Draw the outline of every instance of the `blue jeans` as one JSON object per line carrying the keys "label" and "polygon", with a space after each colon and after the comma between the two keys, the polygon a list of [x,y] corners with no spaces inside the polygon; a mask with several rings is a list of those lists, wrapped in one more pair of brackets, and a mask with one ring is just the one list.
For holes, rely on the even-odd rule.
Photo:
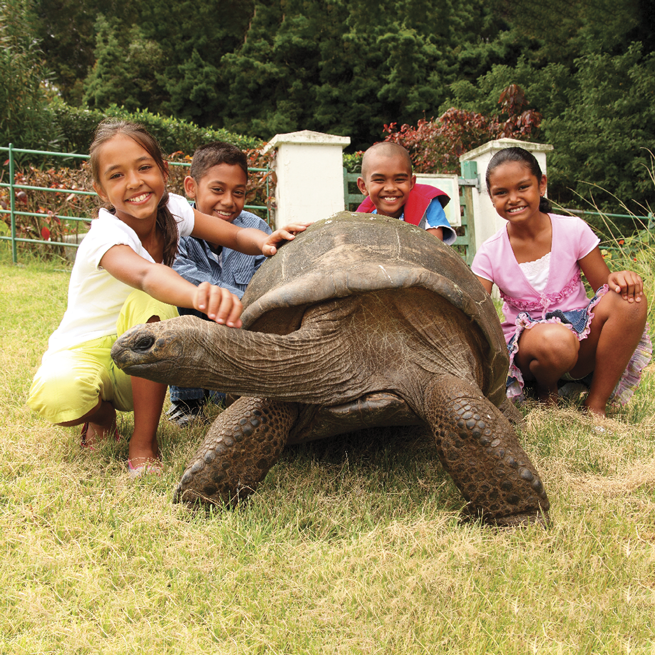
{"label": "blue jeans", "polygon": [[[175,403],[182,401],[202,400],[207,398],[216,404],[223,402],[226,398],[226,394],[218,391],[211,390],[207,390],[200,388],[184,388],[172,385],[170,387],[170,396],[171,402]],[[204,320],[209,320],[206,315],[196,310],[178,307],[179,316],[188,315],[196,316]]]}

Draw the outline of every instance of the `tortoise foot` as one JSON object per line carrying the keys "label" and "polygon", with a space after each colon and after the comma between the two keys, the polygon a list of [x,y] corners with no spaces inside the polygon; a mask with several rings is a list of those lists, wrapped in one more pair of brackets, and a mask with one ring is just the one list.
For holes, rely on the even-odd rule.
{"label": "tortoise foot", "polygon": [[429,390],[426,399],[426,416],[433,427],[437,448],[441,462],[469,503],[469,513],[487,522],[503,525],[523,523],[531,516],[535,520],[549,509],[549,502],[538,473],[519,443],[515,431],[501,411],[485,398],[476,386],[466,381],[446,375]]}
{"label": "tortoise foot", "polygon": [[234,506],[242,499],[252,494],[278,459],[286,443],[290,429],[297,415],[296,405],[260,398],[242,397],[219,415],[209,431],[203,443],[189,463],[174,494],[174,502],[192,505],[205,504]]}

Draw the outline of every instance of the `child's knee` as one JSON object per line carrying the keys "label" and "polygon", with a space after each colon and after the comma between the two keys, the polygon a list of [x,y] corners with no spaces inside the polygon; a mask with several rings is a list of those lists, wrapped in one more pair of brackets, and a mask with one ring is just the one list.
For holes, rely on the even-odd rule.
{"label": "child's knee", "polygon": [[640,302],[628,302],[616,294],[617,298],[613,306],[610,310],[610,317],[614,316],[618,318],[620,322],[627,329],[633,328],[639,330],[643,330],[645,324],[647,319],[648,306],[645,296],[642,295]]}
{"label": "child's knee", "polygon": [[136,325],[153,322],[153,319],[160,320],[165,320],[179,316],[177,308],[157,300],[140,290],[134,290],[127,298],[119,315],[117,322],[117,335],[119,336]]}
{"label": "child's knee", "polygon": [[639,302],[635,301],[629,302],[619,294],[612,290],[610,290],[594,310],[594,313],[602,317],[605,313],[606,318],[617,317],[623,322],[630,324],[637,322],[645,322],[648,310],[648,304],[645,294],[642,294]]}
{"label": "child's knee", "polygon": [[538,349],[538,359],[556,368],[567,370],[576,363],[579,351],[579,342],[576,335],[570,330],[559,325],[554,325],[549,329],[543,330],[539,336]]}
{"label": "child's knee", "polygon": [[112,383],[108,371],[93,361],[78,360],[75,351],[65,351],[45,358],[32,383],[27,403],[29,407],[51,423],[60,424],[77,420],[97,406],[100,398],[111,394]]}
{"label": "child's knee", "polygon": [[632,303],[635,307],[636,318],[639,322],[643,322],[645,324],[647,318],[648,310],[648,303],[645,294],[642,294],[640,301]]}

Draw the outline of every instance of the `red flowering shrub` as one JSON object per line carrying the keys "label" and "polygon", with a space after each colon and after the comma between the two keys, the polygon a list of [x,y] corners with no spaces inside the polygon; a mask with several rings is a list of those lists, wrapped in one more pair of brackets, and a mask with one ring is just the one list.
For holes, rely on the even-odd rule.
{"label": "red flowering shrub", "polygon": [[384,132],[388,134],[385,140],[397,143],[405,147],[410,153],[416,173],[458,173],[460,155],[491,140],[506,137],[527,140],[539,129],[542,118],[538,112],[525,108],[528,104],[523,91],[518,85],[511,85],[501,92],[499,100],[500,110],[499,115],[490,117],[471,111],[452,108],[437,119],[419,120],[416,127],[405,124],[398,128],[396,123],[384,126]]}
{"label": "red flowering shrub", "polygon": [[[59,189],[63,191],[52,191],[25,189],[15,190],[15,210],[37,215],[33,216],[16,215],[16,236],[20,238],[62,242],[67,235],[87,232],[88,223],[77,221],[67,221],[60,217],[94,218],[102,202],[95,196],[72,194],[70,190],[93,191],[90,169],[87,161],[83,161],[78,168],[65,167],[42,170],[34,166],[28,166],[15,172],[14,183],[18,185]],[[266,206],[271,209],[274,204],[275,178],[271,170],[250,172],[246,204]],[[184,196],[183,180],[189,171],[188,166],[169,166],[169,178],[167,187],[169,191]],[[261,149],[246,150],[249,167],[268,168],[272,162],[272,154],[262,154]],[[9,189],[3,186],[0,190],[0,209],[10,210]],[[191,156],[178,151],[167,158],[171,162],[191,163]],[[42,253],[46,256],[66,254],[63,246],[51,246]],[[10,235],[11,218],[9,213],[1,212],[0,219],[7,227],[5,234]],[[18,248],[43,251],[43,245],[21,242]],[[7,174],[7,167],[0,175],[2,182]],[[265,213],[258,211],[266,219]],[[267,180],[269,188],[267,193]]]}
{"label": "red flowering shrub", "polygon": [[[43,187],[49,189],[61,189],[61,191],[29,190],[20,189],[15,191],[15,210],[35,214],[34,216],[16,215],[16,237],[57,242],[64,241],[66,235],[86,232],[86,226],[83,222],[63,220],[59,217],[92,217],[98,204],[97,197],[73,194],[69,190],[92,190],[87,162],[83,162],[79,168],[50,168],[45,171],[30,165],[14,174],[14,183],[18,185]],[[10,209],[9,189],[5,187],[0,190],[0,206],[6,210]],[[64,248],[59,246],[47,249],[48,254],[64,255]],[[11,225],[11,215],[3,212],[0,218],[8,227],[7,235]],[[36,244],[20,243],[20,249],[34,249]]]}

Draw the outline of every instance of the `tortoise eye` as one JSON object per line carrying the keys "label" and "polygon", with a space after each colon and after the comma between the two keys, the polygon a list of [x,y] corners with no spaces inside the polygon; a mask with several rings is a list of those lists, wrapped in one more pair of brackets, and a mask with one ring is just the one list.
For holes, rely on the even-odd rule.
{"label": "tortoise eye", "polygon": [[143,336],[138,339],[134,345],[133,350],[141,352],[145,352],[149,350],[153,346],[155,341],[154,337],[150,336]]}

